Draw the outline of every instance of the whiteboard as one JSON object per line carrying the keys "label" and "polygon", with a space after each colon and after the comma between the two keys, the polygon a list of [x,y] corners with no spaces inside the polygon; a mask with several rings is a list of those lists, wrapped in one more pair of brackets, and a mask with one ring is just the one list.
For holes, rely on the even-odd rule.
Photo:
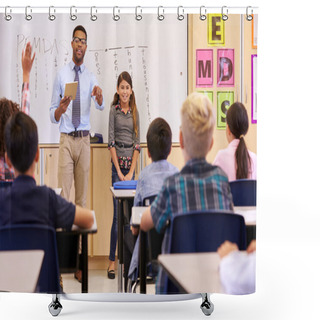
{"label": "whiteboard", "polygon": [[96,21],[91,21],[89,14],[79,14],[77,20],[72,21],[69,14],[57,14],[55,21],[50,21],[47,14],[34,14],[31,21],[26,21],[24,14],[17,14],[10,22],[0,18],[0,42],[2,46],[0,53],[1,76],[0,81],[0,97],[4,96],[15,101],[20,104],[22,80],[21,53],[27,42],[31,42],[36,55],[30,78],[31,102],[31,117],[38,123],[39,143],[59,143],[59,125],[51,123],[49,113],[54,78],[58,70],[72,59],[71,41],[73,28],[80,24],[86,28],[88,45],[84,61],[85,65],[96,77],[103,92],[106,108],[102,111],[96,109],[92,100],[91,107],[91,132],[103,134],[104,142],[108,142],[108,123],[110,104],[116,91],[116,84],[118,76],[122,71],[128,71],[132,76],[135,95],[140,118],[140,142],[146,142],[146,135],[149,124],[155,117],[162,117],[167,120],[171,127],[173,135],[173,141],[178,142],[180,119],[179,110],[187,95],[187,18],[180,22],[175,14],[167,14],[162,22],[153,14],[144,14],[142,20],[136,21],[134,14],[123,14],[119,21],[114,21],[111,14],[100,15]]}

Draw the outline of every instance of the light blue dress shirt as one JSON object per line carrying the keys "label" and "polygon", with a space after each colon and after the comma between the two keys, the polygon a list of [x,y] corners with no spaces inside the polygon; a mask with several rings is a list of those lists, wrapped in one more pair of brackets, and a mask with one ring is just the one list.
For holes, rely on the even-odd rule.
{"label": "light blue dress shirt", "polygon": [[[57,74],[54,82],[51,102],[50,111],[50,118],[52,123],[60,124],[60,133],[69,133],[75,131],[75,129],[72,123],[72,107],[73,101],[71,101],[65,113],[61,117],[59,121],[56,121],[54,114],[60,103],[61,98],[64,97],[65,85],[66,83],[73,82],[75,77],[74,62],[70,60],[70,63],[64,66]],[[77,130],[90,130],[90,114],[91,98],[93,99],[96,108],[100,110],[104,110],[104,98],[101,107],[96,101],[95,97],[91,97],[92,90],[98,83],[95,76],[86,68],[84,64],[81,64],[79,73],[80,89],[81,122]]]}

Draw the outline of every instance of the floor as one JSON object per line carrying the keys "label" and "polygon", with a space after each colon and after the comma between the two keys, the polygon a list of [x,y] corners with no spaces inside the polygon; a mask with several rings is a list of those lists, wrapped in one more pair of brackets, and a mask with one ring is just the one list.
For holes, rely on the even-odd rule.
{"label": "floor", "polygon": [[[106,270],[90,270],[89,268],[88,273],[89,273],[88,278],[89,280],[88,285],[88,289],[89,293],[118,293],[118,286],[117,271],[116,276],[113,280],[108,279]],[[74,277],[74,273],[70,274],[62,274],[63,284],[63,291],[66,293],[81,293],[81,284]],[[155,294],[155,284],[147,284],[147,294]],[[139,293],[139,286],[137,289],[137,293]]]}

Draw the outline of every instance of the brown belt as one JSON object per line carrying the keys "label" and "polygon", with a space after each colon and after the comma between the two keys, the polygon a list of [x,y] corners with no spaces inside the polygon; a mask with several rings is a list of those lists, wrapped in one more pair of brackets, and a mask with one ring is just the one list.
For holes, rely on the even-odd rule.
{"label": "brown belt", "polygon": [[89,133],[89,131],[87,130],[78,130],[80,131],[75,131],[68,133],[69,136],[76,137],[84,137],[88,135]]}

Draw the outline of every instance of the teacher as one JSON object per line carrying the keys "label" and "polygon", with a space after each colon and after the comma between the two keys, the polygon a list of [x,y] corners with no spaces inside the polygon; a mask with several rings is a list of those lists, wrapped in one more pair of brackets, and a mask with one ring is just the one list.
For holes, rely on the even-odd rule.
{"label": "teacher", "polygon": [[[96,108],[100,110],[104,110],[104,101],[101,88],[99,87],[95,77],[85,66],[83,62],[87,46],[87,33],[84,27],[80,25],[73,30],[73,37],[71,43],[73,53],[72,60],[57,73],[54,83],[50,111],[51,122],[60,125],[60,139],[58,169],[58,187],[63,189],[61,195],[68,200],[73,179],[75,187],[75,204],[84,207],[86,206],[88,179],[90,164],[90,138],[89,134],[90,126],[90,113],[91,99],[93,99]],[[74,82],[76,80],[78,84],[75,100],[71,101],[71,97],[64,96],[65,87],[66,83]]]}

